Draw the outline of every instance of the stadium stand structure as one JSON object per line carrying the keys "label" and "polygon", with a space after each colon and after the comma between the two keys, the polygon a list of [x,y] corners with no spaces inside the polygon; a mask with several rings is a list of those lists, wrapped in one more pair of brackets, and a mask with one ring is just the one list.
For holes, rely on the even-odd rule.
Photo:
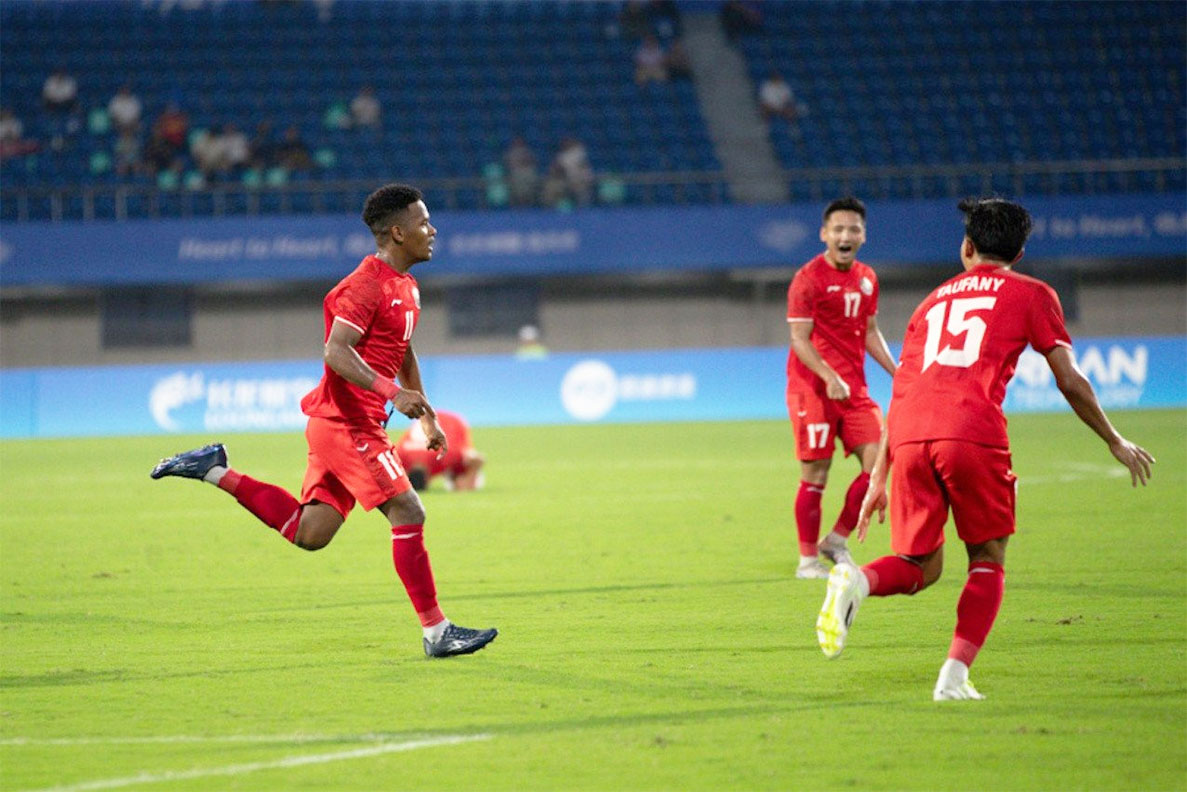
{"label": "stadium stand structure", "polygon": [[[785,168],[861,166],[884,170],[884,176],[856,180],[847,187],[861,195],[896,197],[938,196],[981,193],[989,189],[1012,194],[1082,194],[1185,189],[1182,159],[1187,148],[1187,121],[1183,61],[1187,46],[1187,7],[1179,2],[1046,2],[897,2],[893,0],[805,3],[767,0],[762,30],[738,40],[756,85],[774,69],[780,70],[810,110],[797,133],[781,119],[771,122],[771,138]],[[1128,170],[1119,161],[1179,159],[1178,170]],[[975,164],[1035,163],[1017,176],[1000,167],[988,186]],[[902,167],[954,165],[951,174],[914,175],[902,173]],[[793,200],[818,197],[822,185],[799,182],[791,186]],[[1052,167],[1044,173],[1043,163],[1119,162],[1119,168]],[[839,192],[842,183],[823,184],[824,195]]]}
{"label": "stadium stand structure", "polygon": [[[702,203],[728,200],[693,82],[677,80],[637,87],[633,79],[634,40],[615,33],[620,4],[593,2],[338,2],[324,20],[314,2],[221,2],[202,5],[14,0],[0,5],[0,104],[20,118],[38,151],[2,158],[0,220],[356,211],[369,181],[396,176],[425,183],[433,206],[469,209],[496,205],[483,174],[517,134],[528,140],[544,171],[561,138],[574,134],[585,142],[595,171],[613,187],[598,198],[609,203]],[[782,71],[811,110],[796,136],[774,121],[771,141],[791,176],[789,200],[812,200],[845,190],[871,197],[935,197],[996,189],[1008,193],[1070,194],[1184,189],[1183,156],[1187,123],[1184,94],[1185,7],[1181,2],[895,2],[888,0],[801,3],[767,0],[763,28],[738,40],[755,85],[773,67]],[[194,129],[231,122],[250,132],[264,118],[280,129],[296,124],[320,165],[270,184],[258,175],[196,190],[159,190],[151,176],[116,176],[110,166],[115,133],[90,129],[86,113],[102,107],[124,82],[143,100],[146,126],[172,100],[188,111]],[[45,76],[59,66],[78,77],[82,128],[50,146],[58,131],[39,106]],[[369,83],[384,109],[382,133],[327,127],[326,111]],[[1179,168],[1126,166],[1178,159]]]}

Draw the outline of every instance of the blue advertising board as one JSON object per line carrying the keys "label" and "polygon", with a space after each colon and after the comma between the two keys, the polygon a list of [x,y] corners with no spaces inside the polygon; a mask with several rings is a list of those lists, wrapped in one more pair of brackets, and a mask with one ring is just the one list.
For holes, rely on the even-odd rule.
{"label": "blue advertising board", "polygon": [[[440,236],[433,260],[416,268],[417,278],[598,274],[655,271],[696,271],[800,264],[819,252],[820,205],[595,208],[566,212],[538,209],[485,212],[432,211]],[[138,220],[120,222],[0,223],[0,286],[180,284],[237,281],[338,279],[374,249],[374,240],[355,215]],[[1187,195],[1177,194],[1028,198],[1036,226],[1026,254],[1031,261],[1057,258],[1182,257],[1187,248]],[[951,200],[869,201],[870,238],[862,253],[862,259],[880,266],[904,266],[955,262],[961,229],[959,213]]]}
{"label": "blue advertising board", "polygon": [[[426,389],[435,405],[463,414],[475,426],[654,421],[685,421],[784,418],[786,347],[755,347],[551,355],[540,360],[521,360],[510,356],[424,357],[420,361]],[[301,361],[0,370],[0,438],[196,433],[217,436],[243,431],[301,431],[305,422],[298,401],[322,376],[320,360]],[[1105,409],[1187,407],[1187,337],[1079,338],[1074,351],[1079,365],[1093,384]],[[1029,350],[1021,359],[1004,404],[1008,413],[1067,409],[1043,357]],[[871,362],[867,377],[872,395],[885,409],[890,399],[890,380],[884,372]]]}

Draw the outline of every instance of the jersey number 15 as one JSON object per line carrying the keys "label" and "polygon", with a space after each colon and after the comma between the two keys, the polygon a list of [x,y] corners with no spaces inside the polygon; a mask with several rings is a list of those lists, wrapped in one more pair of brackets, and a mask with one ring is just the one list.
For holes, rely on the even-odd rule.
{"label": "jersey number 15", "polygon": [[[991,310],[996,304],[997,297],[972,297],[939,302],[926,312],[927,330],[922,371],[935,363],[946,366],[968,368],[978,360],[987,326],[983,318],[968,315],[975,311]],[[948,344],[940,348],[941,337],[945,330],[953,337],[964,334],[964,344],[958,348]]]}

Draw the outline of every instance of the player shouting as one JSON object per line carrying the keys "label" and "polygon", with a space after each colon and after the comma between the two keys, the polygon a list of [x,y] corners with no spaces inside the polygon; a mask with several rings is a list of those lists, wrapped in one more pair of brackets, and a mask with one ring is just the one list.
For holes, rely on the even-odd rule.
{"label": "player shouting", "polygon": [[[864,370],[866,351],[893,377],[896,366],[876,321],[879,287],[874,270],[855,258],[865,240],[866,207],[854,197],[831,201],[824,211],[820,237],[827,249],[798,270],[789,287],[787,320],[790,328],[786,399],[802,473],[794,510],[799,543],[797,578],[827,578],[829,573],[817,554],[822,554],[835,563],[850,559],[846,540],[854,526],[875,460],[881,428],[881,410],[869,396]],[[846,454],[855,454],[862,468],[847,490],[844,506],[831,532],[820,542],[821,504],[837,439],[841,440]]]}

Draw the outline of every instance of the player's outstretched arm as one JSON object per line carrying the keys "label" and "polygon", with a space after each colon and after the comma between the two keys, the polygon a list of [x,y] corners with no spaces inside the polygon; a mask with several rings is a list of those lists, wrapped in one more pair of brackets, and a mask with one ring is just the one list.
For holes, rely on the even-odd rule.
{"label": "player's outstretched arm", "polygon": [[876,461],[870,475],[870,480],[860,508],[856,529],[858,540],[864,543],[873,512],[877,510],[880,524],[885,521],[885,511],[888,503],[887,484],[889,459],[888,458],[888,431],[883,427]]}
{"label": "player's outstretched arm", "polygon": [[1114,457],[1130,471],[1132,486],[1136,487],[1139,482],[1144,486],[1151,475],[1151,465],[1156,461],[1149,452],[1120,435],[1111,423],[1101,407],[1091,384],[1079,369],[1069,349],[1059,345],[1047,354],[1047,360],[1054,375],[1057,386],[1078,417],[1105,441]]}

